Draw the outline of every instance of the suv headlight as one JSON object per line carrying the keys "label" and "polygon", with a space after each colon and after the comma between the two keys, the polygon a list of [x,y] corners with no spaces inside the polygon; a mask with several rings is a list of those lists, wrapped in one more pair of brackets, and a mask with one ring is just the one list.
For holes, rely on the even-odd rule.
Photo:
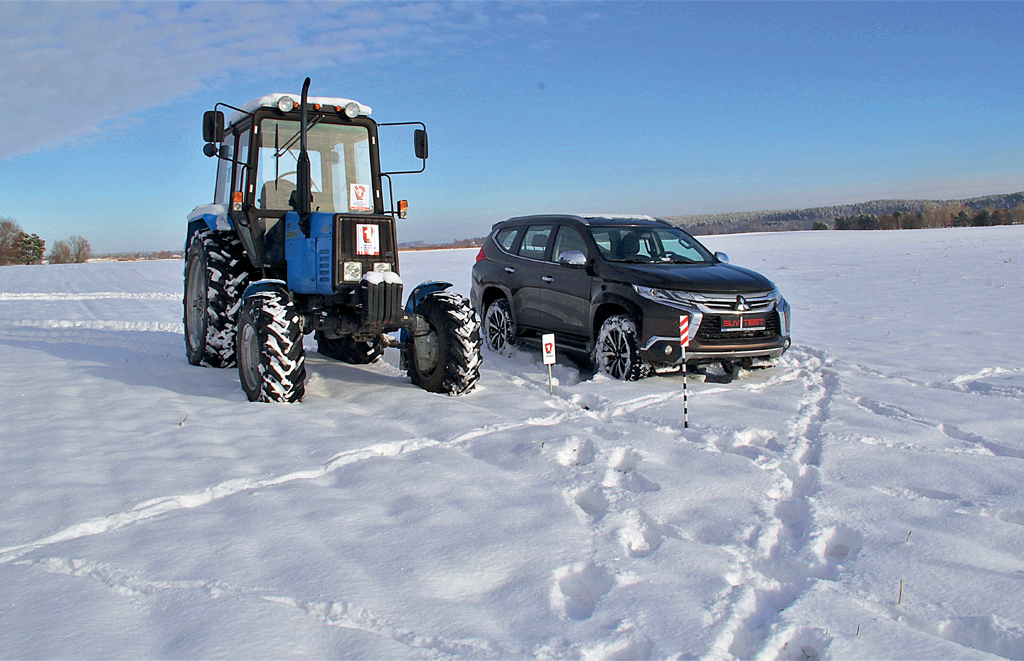
{"label": "suv headlight", "polygon": [[782,300],[782,296],[780,291],[778,287],[774,286],[772,293],[773,298],[777,307],[781,305]]}
{"label": "suv headlight", "polygon": [[634,290],[641,296],[650,300],[661,303],[670,304],[694,305],[694,299],[689,293],[681,291],[660,289],[641,286],[637,285],[633,285]]}

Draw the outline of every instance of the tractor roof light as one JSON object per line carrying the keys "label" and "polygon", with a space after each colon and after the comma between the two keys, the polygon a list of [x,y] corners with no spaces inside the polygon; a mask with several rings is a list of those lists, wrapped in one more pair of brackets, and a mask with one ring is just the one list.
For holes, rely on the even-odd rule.
{"label": "tractor roof light", "polygon": [[289,112],[294,108],[295,104],[294,100],[288,96],[282,96],[278,101],[277,108],[282,112]]}
{"label": "tractor roof light", "polygon": [[344,113],[348,118],[353,119],[359,115],[361,111],[360,105],[355,102],[350,102],[344,106]]}

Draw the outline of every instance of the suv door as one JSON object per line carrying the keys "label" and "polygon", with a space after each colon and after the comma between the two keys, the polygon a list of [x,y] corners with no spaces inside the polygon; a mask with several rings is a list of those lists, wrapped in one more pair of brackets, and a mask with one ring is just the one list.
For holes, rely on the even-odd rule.
{"label": "suv door", "polygon": [[553,228],[552,224],[528,225],[519,244],[517,253],[507,257],[504,265],[505,279],[512,296],[513,315],[518,326],[524,327],[543,328],[542,297],[542,276]]}
{"label": "suv door", "polygon": [[557,263],[558,257],[565,251],[580,251],[588,258],[588,262],[593,259],[593,251],[589,247],[582,234],[574,226],[562,225],[557,228],[555,239],[549,260],[545,263],[541,280],[544,289],[542,299],[542,322],[545,328],[557,334],[567,334],[589,339],[589,332],[592,276],[587,268],[573,268]]}

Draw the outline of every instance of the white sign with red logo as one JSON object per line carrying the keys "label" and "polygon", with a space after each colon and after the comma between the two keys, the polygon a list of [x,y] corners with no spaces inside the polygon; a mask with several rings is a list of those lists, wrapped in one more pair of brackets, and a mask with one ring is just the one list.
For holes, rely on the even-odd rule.
{"label": "white sign with red logo", "polygon": [[689,315],[681,315],[679,323],[681,346],[685,349],[689,343]]}
{"label": "white sign with red logo", "polygon": [[380,252],[380,247],[379,226],[374,224],[356,224],[356,255],[379,256]]}
{"label": "white sign with red logo", "polygon": [[350,210],[355,211],[371,211],[371,203],[370,186],[366,184],[352,183],[350,186]]}
{"label": "white sign with red logo", "polygon": [[544,334],[542,337],[543,359],[543,364],[547,365],[556,364],[555,343],[555,334]]}

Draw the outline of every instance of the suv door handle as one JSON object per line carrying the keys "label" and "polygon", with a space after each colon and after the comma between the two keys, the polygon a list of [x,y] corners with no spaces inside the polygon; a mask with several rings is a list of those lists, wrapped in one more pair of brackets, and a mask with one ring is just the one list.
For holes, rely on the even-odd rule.
{"label": "suv door handle", "polygon": [[507,266],[503,268],[505,272],[510,274],[514,274],[516,270],[516,269]]}
{"label": "suv door handle", "polygon": [[550,276],[544,276],[543,275],[542,280],[547,283],[552,283],[554,282],[554,278]]}

